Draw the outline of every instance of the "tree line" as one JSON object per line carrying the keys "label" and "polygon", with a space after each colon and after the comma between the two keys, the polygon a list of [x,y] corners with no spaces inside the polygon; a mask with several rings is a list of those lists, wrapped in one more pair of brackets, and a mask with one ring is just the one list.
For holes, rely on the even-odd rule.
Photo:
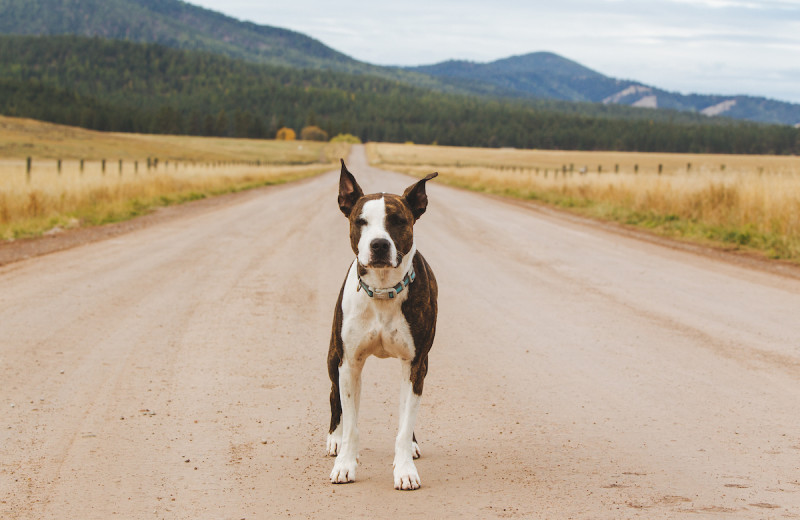
{"label": "tree line", "polygon": [[280,127],[298,130],[313,124],[331,135],[352,134],[364,141],[435,143],[445,145],[555,149],[711,153],[800,154],[800,130],[787,126],[769,125],[665,112],[620,111],[611,113],[607,107],[561,110],[561,104],[440,93],[382,78],[331,71],[298,69],[254,64],[204,52],[178,50],[156,45],[71,36],[2,36],[0,40],[0,113],[100,130],[257,138],[273,138]]}

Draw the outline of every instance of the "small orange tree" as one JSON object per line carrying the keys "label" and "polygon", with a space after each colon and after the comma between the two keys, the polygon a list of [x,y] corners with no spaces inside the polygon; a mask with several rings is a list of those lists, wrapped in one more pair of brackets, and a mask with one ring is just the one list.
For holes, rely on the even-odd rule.
{"label": "small orange tree", "polygon": [[283,140],[292,141],[296,139],[296,133],[293,129],[286,127],[282,127],[277,131],[276,136],[276,140]]}

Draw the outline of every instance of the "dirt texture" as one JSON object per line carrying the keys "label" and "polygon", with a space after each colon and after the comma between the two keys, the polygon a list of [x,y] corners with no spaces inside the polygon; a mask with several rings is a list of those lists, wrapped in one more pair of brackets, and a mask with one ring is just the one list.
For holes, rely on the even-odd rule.
{"label": "dirt texture", "polygon": [[[351,258],[347,222],[337,207],[338,172],[306,181],[260,190],[63,251],[0,266],[0,519],[214,518],[638,518],[800,518],[800,281],[648,242],[528,207],[428,182],[429,209],[416,226],[416,242],[439,281],[439,322],[416,431],[423,455],[417,463],[423,486],[413,493],[393,490],[391,466],[397,422],[400,365],[394,360],[367,361],[361,400],[359,481],[335,486],[327,480],[334,460],[324,454],[329,414],[326,357],[334,304]],[[348,165],[365,191],[402,192],[414,179],[366,167],[362,148],[356,147]]]}

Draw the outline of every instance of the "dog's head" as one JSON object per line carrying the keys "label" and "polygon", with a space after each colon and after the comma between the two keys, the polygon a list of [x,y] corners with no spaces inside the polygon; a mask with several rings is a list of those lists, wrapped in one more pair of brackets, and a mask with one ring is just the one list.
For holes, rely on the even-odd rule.
{"label": "dog's head", "polygon": [[427,209],[426,182],[439,174],[433,173],[407,188],[402,196],[380,193],[365,196],[355,179],[342,161],[338,200],[340,210],[349,219],[351,246],[360,264],[368,268],[391,268],[399,266],[404,256],[410,252],[413,245],[413,225]]}

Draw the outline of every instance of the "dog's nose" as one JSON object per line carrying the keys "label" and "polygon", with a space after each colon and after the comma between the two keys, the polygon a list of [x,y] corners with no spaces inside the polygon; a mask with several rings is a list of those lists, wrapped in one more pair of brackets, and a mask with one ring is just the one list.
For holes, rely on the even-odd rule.
{"label": "dog's nose", "polygon": [[373,239],[370,243],[370,248],[373,255],[380,258],[385,256],[389,254],[390,248],[390,242],[386,239],[380,238],[378,239]]}

